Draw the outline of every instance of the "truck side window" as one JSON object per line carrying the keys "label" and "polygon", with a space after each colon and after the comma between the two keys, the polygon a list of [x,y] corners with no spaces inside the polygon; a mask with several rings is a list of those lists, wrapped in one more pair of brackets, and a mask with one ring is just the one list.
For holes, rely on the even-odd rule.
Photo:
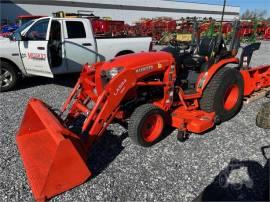
{"label": "truck side window", "polygon": [[49,20],[47,19],[39,21],[32,26],[28,31],[26,35],[27,40],[46,40],[46,36],[48,27]]}
{"label": "truck side window", "polygon": [[84,26],[82,22],[76,21],[66,21],[66,25],[68,37],[69,39],[80,38],[86,38],[86,34]]}

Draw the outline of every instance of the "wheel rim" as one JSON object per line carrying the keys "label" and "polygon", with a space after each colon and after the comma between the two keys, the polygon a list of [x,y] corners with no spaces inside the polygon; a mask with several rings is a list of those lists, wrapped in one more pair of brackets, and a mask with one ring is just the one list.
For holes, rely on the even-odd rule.
{"label": "wheel rim", "polygon": [[235,84],[231,86],[227,89],[227,90],[224,97],[224,109],[226,109],[228,111],[234,108],[239,98],[239,87]]}
{"label": "wheel rim", "polygon": [[13,80],[12,75],[9,71],[3,68],[1,68],[0,82],[0,86],[2,87],[6,87],[10,85]]}
{"label": "wheel rim", "polygon": [[153,114],[148,117],[147,118],[144,123],[141,131],[143,139],[147,142],[152,142],[154,141],[160,136],[163,129],[163,118],[161,115],[157,114]]}

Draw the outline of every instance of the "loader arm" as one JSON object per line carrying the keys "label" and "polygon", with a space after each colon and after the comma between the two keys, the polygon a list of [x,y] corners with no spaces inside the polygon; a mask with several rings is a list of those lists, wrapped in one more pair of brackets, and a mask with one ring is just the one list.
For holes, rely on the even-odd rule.
{"label": "loader arm", "polygon": [[[62,108],[62,114],[66,111],[69,105],[71,106],[66,119],[63,120],[68,128],[74,119],[75,120],[80,114],[84,114],[86,118],[83,123],[81,133],[88,133],[88,139],[85,143],[86,149],[88,150],[96,139],[97,137],[101,136],[108,125],[112,122],[119,110],[123,101],[130,90],[137,87],[150,86],[162,86],[164,93],[164,97],[154,103],[152,103],[166,111],[169,109],[173,102],[173,94],[174,89],[173,87],[176,75],[175,74],[175,67],[173,64],[165,65],[167,64],[162,65],[155,63],[150,66],[153,67],[152,71],[147,71],[140,73],[136,72],[137,68],[127,69],[120,73],[105,86],[100,95],[98,95],[97,90],[100,78],[98,78],[93,74],[97,74],[93,67],[85,66],[75,87],[71,94]],[[141,80],[149,74],[153,74],[156,70],[164,73],[164,77],[162,81],[156,81],[144,82]],[[88,106],[90,102],[92,102],[92,106]],[[138,66],[139,70],[140,66]]]}
{"label": "loader arm", "polygon": [[114,118],[120,106],[120,104],[128,91],[136,85],[136,78],[132,75],[134,71],[128,70],[118,75],[117,79],[113,79],[110,83],[110,85],[106,86],[102,94],[98,97],[97,101],[86,119],[83,124],[82,128],[82,132],[88,132],[90,138],[88,143],[88,147],[94,141],[96,137],[100,136],[106,128],[111,122]]}
{"label": "loader arm", "polygon": [[72,92],[62,107],[61,112],[63,113],[68,110],[67,116],[63,120],[68,128],[76,118],[81,114],[82,114],[86,117],[82,125],[82,133],[88,132],[89,138],[86,143],[86,147],[88,150],[90,146],[98,136],[100,136],[113,119],[118,111],[120,104],[128,91],[135,86],[136,82],[136,77],[132,76],[133,72],[134,71],[130,70],[125,71],[117,76],[117,79],[111,79],[110,84],[105,87],[100,95],[97,95],[96,89],[95,76],[95,70],[87,65],[85,65],[79,79]]}

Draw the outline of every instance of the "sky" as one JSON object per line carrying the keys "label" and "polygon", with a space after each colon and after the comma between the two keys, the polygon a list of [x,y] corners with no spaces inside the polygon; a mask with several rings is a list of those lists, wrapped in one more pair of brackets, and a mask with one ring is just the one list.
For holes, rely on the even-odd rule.
{"label": "sky", "polygon": [[[270,17],[270,0],[227,0],[227,5],[231,5],[240,6],[241,12],[242,14],[245,10],[249,9],[252,10],[256,9],[263,10],[268,10],[267,16]],[[178,1],[195,2],[204,3],[215,4],[219,4],[223,5],[223,0],[180,0]]]}

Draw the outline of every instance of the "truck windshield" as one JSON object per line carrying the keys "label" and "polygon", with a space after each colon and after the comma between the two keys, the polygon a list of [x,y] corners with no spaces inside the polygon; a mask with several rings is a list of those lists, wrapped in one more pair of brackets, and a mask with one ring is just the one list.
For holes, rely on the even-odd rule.
{"label": "truck windshield", "polygon": [[31,24],[35,21],[31,20],[27,22],[14,31],[13,35],[14,34],[17,33],[21,33],[25,28],[31,25]]}

